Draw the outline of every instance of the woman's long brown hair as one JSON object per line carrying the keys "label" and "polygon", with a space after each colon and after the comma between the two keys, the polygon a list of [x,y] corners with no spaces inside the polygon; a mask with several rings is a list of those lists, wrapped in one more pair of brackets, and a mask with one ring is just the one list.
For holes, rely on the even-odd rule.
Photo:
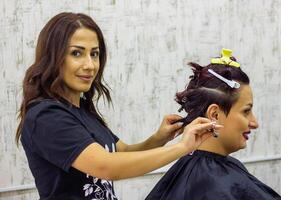
{"label": "woman's long brown hair", "polygon": [[53,17],[44,27],[40,33],[37,44],[36,49],[35,61],[27,70],[23,82],[23,98],[18,116],[20,120],[16,133],[15,141],[18,144],[21,135],[23,124],[28,107],[31,103],[44,99],[50,98],[60,100],[64,94],[62,74],[62,68],[66,53],[68,43],[71,37],[77,29],[84,27],[94,31],[98,37],[100,53],[100,67],[98,72],[89,91],[84,93],[85,101],[85,105],[88,110],[97,116],[97,117],[102,124],[106,125],[101,115],[94,106],[93,99],[94,95],[97,100],[104,95],[109,104],[111,102],[111,98],[109,90],[103,80],[103,73],[107,57],[106,48],[102,32],[98,26],[93,20],[92,18],[84,14],[67,13],[63,12]]}

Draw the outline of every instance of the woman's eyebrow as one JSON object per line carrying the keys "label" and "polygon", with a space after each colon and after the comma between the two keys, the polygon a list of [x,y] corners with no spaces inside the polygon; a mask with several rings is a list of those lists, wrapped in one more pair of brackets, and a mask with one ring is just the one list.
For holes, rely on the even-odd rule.
{"label": "woman's eyebrow", "polygon": [[84,50],[86,48],[81,46],[75,45],[71,45],[68,47],[73,47],[78,48]]}
{"label": "woman's eyebrow", "polygon": [[253,103],[249,103],[245,106],[253,107]]}
{"label": "woman's eyebrow", "polygon": [[[85,50],[85,47],[76,45],[71,45],[68,47],[73,47],[78,48],[82,50]],[[98,47],[93,47],[92,50],[96,50],[100,48]]]}

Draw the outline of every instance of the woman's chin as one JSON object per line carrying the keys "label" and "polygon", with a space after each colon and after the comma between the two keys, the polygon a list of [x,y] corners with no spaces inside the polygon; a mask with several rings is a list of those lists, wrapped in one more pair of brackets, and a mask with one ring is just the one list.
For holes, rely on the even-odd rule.
{"label": "woman's chin", "polygon": [[247,147],[247,143],[243,143],[245,144],[241,144],[240,148],[236,151],[243,149],[245,149]]}
{"label": "woman's chin", "polygon": [[80,88],[81,94],[83,92],[84,93],[89,91],[91,87],[82,87]]}

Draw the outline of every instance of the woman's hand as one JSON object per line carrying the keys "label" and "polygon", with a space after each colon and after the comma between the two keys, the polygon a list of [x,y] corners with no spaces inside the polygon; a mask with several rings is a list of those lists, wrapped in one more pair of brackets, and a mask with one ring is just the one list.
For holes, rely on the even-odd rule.
{"label": "woman's hand", "polygon": [[214,134],[210,131],[217,131],[223,127],[222,125],[218,125],[213,122],[207,118],[199,117],[198,117],[185,127],[182,134],[183,135],[181,140],[179,144],[183,144],[188,150],[189,152],[192,151],[196,150],[201,144],[204,141],[208,138],[212,136]]}
{"label": "woman's hand", "polygon": [[183,132],[182,122],[175,122],[177,121],[183,118],[179,115],[173,114],[170,115],[166,115],[163,119],[161,124],[158,130],[154,135],[154,138],[158,141],[162,143],[162,145],[166,144],[169,141],[175,138],[175,137]]}

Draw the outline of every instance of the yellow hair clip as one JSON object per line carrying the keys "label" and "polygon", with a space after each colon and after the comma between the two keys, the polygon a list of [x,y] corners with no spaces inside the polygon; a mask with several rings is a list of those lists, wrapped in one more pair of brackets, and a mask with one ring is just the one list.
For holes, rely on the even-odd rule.
{"label": "yellow hair clip", "polygon": [[214,64],[221,64],[228,65],[236,67],[240,67],[240,64],[239,63],[232,60],[231,61],[232,54],[232,50],[228,49],[224,49],[224,47],[221,52],[222,57],[220,58],[215,58],[211,59],[211,63]]}

